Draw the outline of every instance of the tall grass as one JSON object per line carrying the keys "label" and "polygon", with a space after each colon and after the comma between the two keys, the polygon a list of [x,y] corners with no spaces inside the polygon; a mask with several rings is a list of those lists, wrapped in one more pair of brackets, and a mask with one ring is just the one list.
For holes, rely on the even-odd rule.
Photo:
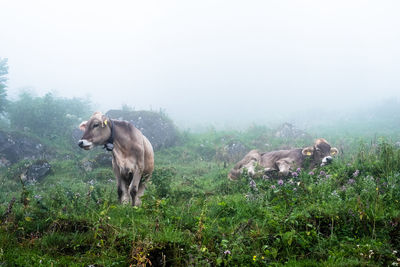
{"label": "tall grass", "polygon": [[269,149],[279,148],[284,145],[265,128],[242,133],[226,133],[214,132],[188,136],[185,143],[180,146],[156,152],[156,168],[152,180],[143,198],[143,205],[138,208],[120,205],[117,201],[116,187],[111,170],[99,168],[92,171],[83,171],[80,166],[81,155],[69,160],[52,160],[52,173],[40,183],[22,186],[18,177],[19,171],[26,162],[6,170],[0,175],[0,266],[36,266],[40,265],[67,266],[258,266],[385,266],[396,264],[400,247],[400,149],[385,138],[368,143],[355,140],[344,142],[346,153],[331,165],[314,169],[293,170],[289,177],[281,180],[277,177],[252,178],[244,175],[236,182],[227,180],[227,174],[233,163],[218,161],[217,152],[222,140],[235,139],[252,148],[268,139]]}

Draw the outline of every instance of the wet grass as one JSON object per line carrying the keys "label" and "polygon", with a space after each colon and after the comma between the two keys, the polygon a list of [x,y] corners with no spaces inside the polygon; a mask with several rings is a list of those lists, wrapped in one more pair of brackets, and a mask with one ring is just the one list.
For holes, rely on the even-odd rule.
{"label": "wet grass", "polygon": [[[216,158],[221,138],[239,140],[250,149],[265,141],[257,135],[258,129],[244,133],[220,133],[214,131],[198,135],[187,134],[185,142],[180,146],[156,152],[156,168],[140,208],[135,208],[117,203],[116,185],[111,171],[108,167],[86,172],[80,166],[82,154],[68,160],[51,160],[52,172],[40,183],[22,186],[18,178],[18,170],[24,163],[2,170],[0,184],[0,266],[151,266],[360,266],[387,266],[397,262],[397,253],[400,249],[400,151],[389,138],[371,138],[364,142],[355,137],[349,141],[340,137],[328,139],[333,144],[342,144],[345,152],[332,165],[312,170],[299,170],[282,180],[272,177],[266,179],[258,178],[252,184],[249,177],[244,176],[238,181],[232,182],[227,179],[227,173],[234,163]],[[263,128],[272,149],[287,145],[293,146],[306,141],[297,140],[295,145],[284,143]]]}

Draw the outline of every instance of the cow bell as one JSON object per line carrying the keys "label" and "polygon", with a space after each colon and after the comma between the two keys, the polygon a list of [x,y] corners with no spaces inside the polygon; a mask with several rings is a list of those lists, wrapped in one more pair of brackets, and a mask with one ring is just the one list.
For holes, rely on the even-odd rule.
{"label": "cow bell", "polygon": [[112,151],[114,147],[115,146],[111,143],[108,143],[104,145],[104,148],[108,151]]}

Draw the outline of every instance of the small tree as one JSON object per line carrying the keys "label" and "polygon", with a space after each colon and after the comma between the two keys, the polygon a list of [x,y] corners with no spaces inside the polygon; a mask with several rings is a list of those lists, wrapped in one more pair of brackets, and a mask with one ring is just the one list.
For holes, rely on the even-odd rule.
{"label": "small tree", "polygon": [[35,134],[44,137],[54,137],[58,136],[62,137],[69,133],[72,128],[77,126],[81,119],[81,117],[87,117],[91,112],[90,107],[90,103],[86,100],[75,98],[72,99],[56,97],[49,93],[42,97],[36,97],[27,92],[20,94],[20,95],[18,100],[10,103],[8,111],[8,115],[12,128],[23,131],[28,129]]}
{"label": "small tree", "polygon": [[7,98],[6,90],[6,86],[8,70],[8,59],[6,58],[2,59],[1,57],[0,60],[0,114],[4,112],[7,102],[6,96]]}

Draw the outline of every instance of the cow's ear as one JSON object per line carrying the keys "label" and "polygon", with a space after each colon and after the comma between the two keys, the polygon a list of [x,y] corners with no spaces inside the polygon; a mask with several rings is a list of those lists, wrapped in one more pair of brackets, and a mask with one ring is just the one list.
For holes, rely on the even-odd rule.
{"label": "cow's ear", "polygon": [[102,127],[103,127],[107,126],[108,120],[108,118],[104,115],[102,115]]}
{"label": "cow's ear", "polygon": [[330,155],[334,156],[338,154],[339,152],[339,150],[337,148],[333,147],[332,149],[331,147],[330,154]]}
{"label": "cow's ear", "polygon": [[310,156],[313,155],[314,149],[314,147],[307,147],[302,150],[302,154],[306,156]]}
{"label": "cow's ear", "polygon": [[79,125],[79,129],[83,131],[87,130],[86,129],[87,123],[87,121],[85,121],[81,122],[81,124]]}

